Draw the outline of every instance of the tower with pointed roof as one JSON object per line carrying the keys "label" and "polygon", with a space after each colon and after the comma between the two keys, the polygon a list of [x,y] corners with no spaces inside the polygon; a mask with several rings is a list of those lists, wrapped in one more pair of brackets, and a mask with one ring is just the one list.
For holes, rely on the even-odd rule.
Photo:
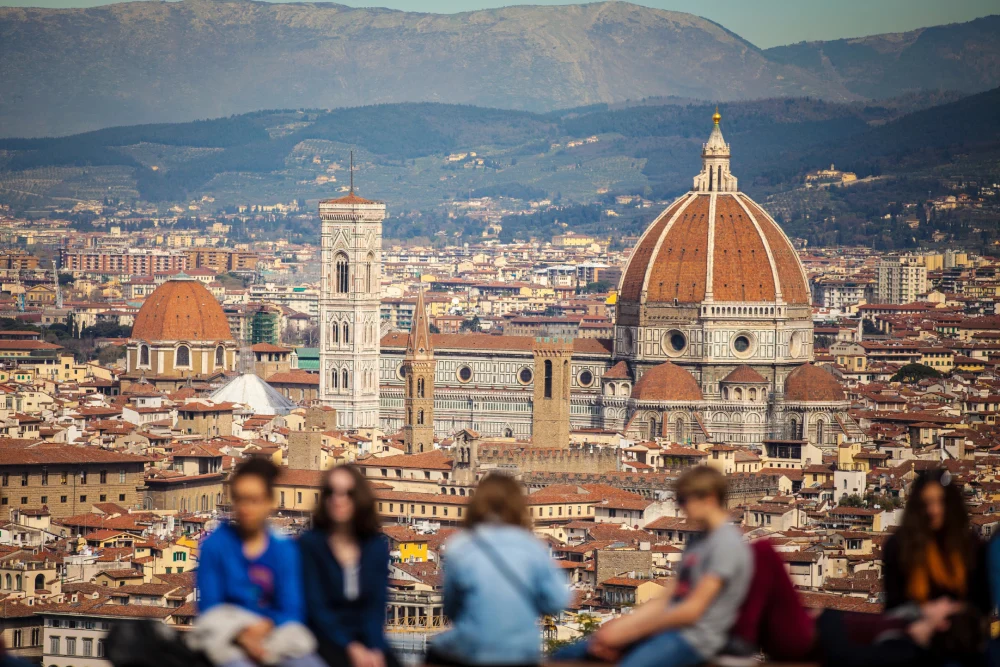
{"label": "tower with pointed roof", "polygon": [[433,450],[434,440],[434,391],[436,364],[433,347],[422,289],[418,294],[414,317],[408,337],[402,368],[402,374],[404,378],[404,422],[403,433],[406,453],[419,453]]}
{"label": "tower with pointed roof", "polygon": [[320,402],[337,410],[338,427],[346,429],[376,428],[379,424],[379,380],[381,241],[385,204],[365,199],[355,194],[353,186],[345,197],[320,201],[322,270],[320,302]]}

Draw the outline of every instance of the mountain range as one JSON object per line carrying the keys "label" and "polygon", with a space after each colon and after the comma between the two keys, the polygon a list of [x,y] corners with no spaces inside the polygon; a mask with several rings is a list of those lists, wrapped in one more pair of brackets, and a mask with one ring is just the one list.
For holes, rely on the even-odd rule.
{"label": "mountain range", "polygon": [[7,137],[64,135],[116,125],[173,122],[231,115],[269,108],[331,108],[405,102],[439,102],[544,112],[556,109],[661,96],[720,101],[806,96],[841,102],[892,97],[919,90],[944,89],[972,93],[1000,86],[1000,16],[895,35],[794,45],[762,50],[716,23],[690,14],[658,10],[622,2],[553,6],[520,6],[447,15],[424,14],[323,3],[270,3],[245,0],[147,1],[78,9],[0,8],[0,134]]}

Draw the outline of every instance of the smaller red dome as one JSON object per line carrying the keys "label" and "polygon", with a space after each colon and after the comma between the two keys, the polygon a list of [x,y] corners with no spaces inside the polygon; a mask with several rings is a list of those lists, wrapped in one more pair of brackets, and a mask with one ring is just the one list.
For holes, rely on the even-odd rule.
{"label": "smaller red dome", "polygon": [[146,298],[136,317],[131,336],[133,340],[156,341],[228,341],[233,339],[227,318],[221,305],[200,281],[189,279],[174,279],[163,283]]}
{"label": "smaller red dome", "polygon": [[846,401],[846,396],[838,380],[829,372],[810,363],[799,367],[786,378],[784,396],[786,401],[797,402],[829,402]]}
{"label": "smaller red dome", "polygon": [[646,371],[634,386],[631,393],[631,398],[636,400],[653,401],[695,401],[703,399],[703,394],[695,378],[686,370],[672,362],[665,362]]}

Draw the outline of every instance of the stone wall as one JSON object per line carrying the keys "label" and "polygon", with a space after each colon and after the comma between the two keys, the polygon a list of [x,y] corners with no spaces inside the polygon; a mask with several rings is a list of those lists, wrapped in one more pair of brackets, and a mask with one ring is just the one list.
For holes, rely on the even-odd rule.
{"label": "stone wall", "polygon": [[630,550],[597,550],[595,554],[595,566],[596,582],[600,584],[611,578],[619,576],[631,576],[635,578],[653,578],[652,551]]}

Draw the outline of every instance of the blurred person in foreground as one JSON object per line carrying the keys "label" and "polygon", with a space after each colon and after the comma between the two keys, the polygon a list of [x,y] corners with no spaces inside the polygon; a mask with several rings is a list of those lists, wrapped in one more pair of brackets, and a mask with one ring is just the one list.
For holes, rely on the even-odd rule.
{"label": "blurred person in foreground", "polygon": [[677,501],[689,520],[703,531],[686,545],[680,561],[676,586],[670,599],[658,597],[636,608],[634,612],[605,623],[592,637],[565,648],[555,654],[556,661],[594,660],[617,663],[622,667],[690,667],[712,660],[724,647],[748,590],[752,576],[752,553],[740,530],[732,524],[726,507],[727,483],[722,474],[713,468],[699,466],[686,471],[677,481],[675,491]]}
{"label": "blurred person in foreground", "polygon": [[465,530],[448,541],[445,551],[444,610],[452,623],[452,628],[434,638],[426,660],[428,664],[446,666],[533,666],[541,663],[541,634],[538,621],[541,616],[560,613],[570,601],[567,577],[551,559],[547,548],[531,531],[532,524],[524,494],[519,484],[508,476],[493,474],[480,481],[466,510]]}
{"label": "blurred person in foreground", "polygon": [[302,556],[308,625],[319,642],[319,654],[330,667],[399,667],[398,660],[388,645],[383,628],[386,613],[389,559],[389,542],[381,532],[373,489],[356,465],[342,465],[334,468],[327,473],[314,514],[312,528],[301,536],[299,543]]}
{"label": "blurred person in foreground", "polygon": [[294,543],[270,530],[268,520],[274,506],[274,484],[280,470],[267,459],[249,459],[240,464],[231,476],[229,484],[233,508],[233,521],[221,525],[203,541],[196,573],[200,612],[188,642],[193,648],[203,651],[212,663],[220,667],[254,667],[258,665],[277,665],[281,667],[323,667],[315,651],[316,641],[304,624],[305,619],[299,556]]}

